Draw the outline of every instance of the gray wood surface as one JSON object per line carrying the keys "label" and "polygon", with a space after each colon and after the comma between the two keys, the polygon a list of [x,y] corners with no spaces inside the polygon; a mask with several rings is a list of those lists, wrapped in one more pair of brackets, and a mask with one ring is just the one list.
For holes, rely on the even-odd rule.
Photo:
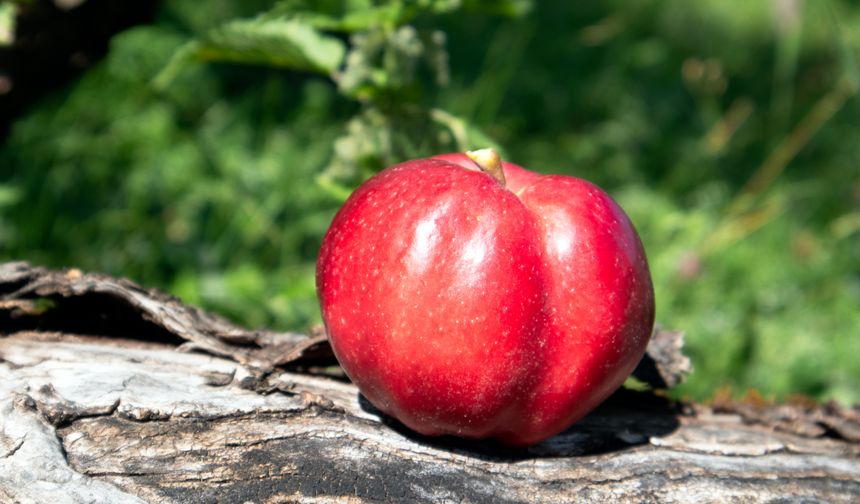
{"label": "gray wood surface", "polygon": [[[246,330],[127,281],[75,271],[50,271],[15,262],[0,268],[0,502],[20,503],[415,502],[860,502],[860,411],[835,405],[743,403],[727,401],[707,406],[669,401],[660,392],[623,390],[570,430],[529,449],[512,449],[494,443],[417,436],[374,410],[334,368],[324,338]],[[661,348],[649,350],[653,361],[642,364],[664,382],[674,382],[690,364],[670,349],[680,346],[679,336],[667,332],[656,339]]]}

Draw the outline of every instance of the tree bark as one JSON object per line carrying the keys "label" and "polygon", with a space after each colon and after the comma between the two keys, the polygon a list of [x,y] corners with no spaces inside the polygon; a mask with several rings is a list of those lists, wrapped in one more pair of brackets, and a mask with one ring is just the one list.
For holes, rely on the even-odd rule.
{"label": "tree bark", "polygon": [[[128,281],[71,270],[56,272],[15,263],[0,265],[0,469],[0,502],[24,503],[407,502],[768,502],[777,500],[843,502],[860,501],[860,411],[831,404],[770,404],[754,401],[699,405],[672,401],[662,392],[621,390],[581,422],[552,439],[527,449],[513,449],[493,442],[421,437],[376,411],[338,371],[324,337],[247,330]],[[652,385],[674,384],[690,365],[679,352],[681,338],[675,333],[659,333],[637,374]]]}

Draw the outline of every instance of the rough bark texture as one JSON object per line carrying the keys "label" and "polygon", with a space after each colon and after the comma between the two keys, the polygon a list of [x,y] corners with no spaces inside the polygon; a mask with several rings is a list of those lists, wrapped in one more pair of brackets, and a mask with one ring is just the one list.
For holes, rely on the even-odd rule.
{"label": "rough bark texture", "polygon": [[[833,404],[770,405],[760,401],[721,401],[709,406],[672,402],[657,392],[621,391],[570,430],[529,449],[512,449],[492,443],[417,436],[374,410],[332,366],[331,354],[323,338],[242,329],[157,292],[143,289],[128,281],[73,271],[55,272],[17,263],[0,266],[0,477],[0,502],[100,503],[149,502],[572,502],[663,501],[667,502],[796,501],[858,502],[860,493],[860,412]],[[639,378],[655,385],[676,383],[690,366],[680,353],[681,335],[660,332],[638,372]]]}

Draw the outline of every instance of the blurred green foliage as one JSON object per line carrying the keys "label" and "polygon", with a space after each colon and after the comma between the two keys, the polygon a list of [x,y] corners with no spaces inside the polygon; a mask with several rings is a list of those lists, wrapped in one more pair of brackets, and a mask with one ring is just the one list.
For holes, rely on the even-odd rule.
{"label": "blurred green foliage", "polygon": [[56,266],[72,265],[129,277],[164,289],[249,325],[302,330],[319,321],[312,274],[320,239],[337,208],[356,185],[385,166],[409,158],[491,144],[501,146],[507,158],[539,171],[573,174],[599,183],[617,198],[639,229],[652,263],[660,322],[685,331],[696,371],[678,393],[705,398],[724,385],[743,392],[748,386],[781,399],[793,393],[860,402],[860,200],[859,5],[847,0],[703,0],[552,2],[441,0],[211,1],[167,0],[153,25],[135,27],[113,38],[107,59],[67,88],[45,100],[15,124],[10,138],[0,149],[0,257]]}

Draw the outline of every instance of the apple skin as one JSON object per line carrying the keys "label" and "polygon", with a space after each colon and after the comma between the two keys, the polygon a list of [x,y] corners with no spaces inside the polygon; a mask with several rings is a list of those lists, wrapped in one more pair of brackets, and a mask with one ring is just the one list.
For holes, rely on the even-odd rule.
{"label": "apple skin", "polygon": [[641,359],[654,325],[654,295],[646,257],[638,235],[625,213],[605,192],[589,182],[574,177],[536,174],[511,163],[502,163],[506,184],[500,183],[463,154],[448,154],[405,162],[382,171],[358,188],[339,211],[324,239],[317,264],[317,286],[323,319],[334,351],[345,372],[372,404],[421,434],[497,439],[512,445],[531,445],[571,426],[618,388]]}

